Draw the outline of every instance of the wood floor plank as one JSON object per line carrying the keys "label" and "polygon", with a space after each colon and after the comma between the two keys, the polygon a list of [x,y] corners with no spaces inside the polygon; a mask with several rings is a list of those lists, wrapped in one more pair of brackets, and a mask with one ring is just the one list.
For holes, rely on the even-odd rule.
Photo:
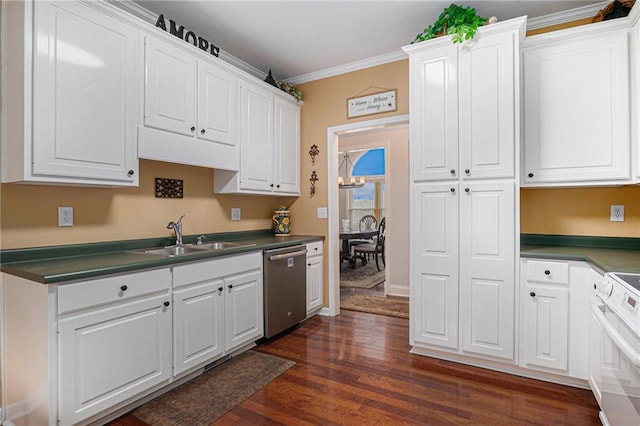
{"label": "wood floor plank", "polygon": [[[343,310],[338,317],[313,317],[288,334],[259,346],[255,350],[295,361],[294,366],[218,420],[215,425],[416,425],[420,424],[439,425],[599,425],[597,404],[590,391],[568,387],[409,353],[408,320]],[[121,422],[114,425],[125,426],[136,424]]]}

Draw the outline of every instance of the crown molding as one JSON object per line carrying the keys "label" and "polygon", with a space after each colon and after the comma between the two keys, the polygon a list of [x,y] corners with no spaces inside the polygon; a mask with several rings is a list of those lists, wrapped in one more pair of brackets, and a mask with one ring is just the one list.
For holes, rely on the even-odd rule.
{"label": "crown molding", "polygon": [[602,9],[607,6],[610,2],[609,0],[602,2],[555,13],[534,18],[527,19],[527,29],[530,30],[542,28],[586,18],[593,17]]}
{"label": "crown molding", "polygon": [[[131,0],[103,0],[104,2],[112,5],[154,26],[158,18],[156,14]],[[220,48],[219,58],[224,61],[261,80],[263,80],[267,73],[247,63]]]}
{"label": "crown molding", "polygon": [[337,66],[301,75],[286,79],[286,81],[296,84],[300,84],[312,81],[326,78],[342,74],[388,63],[395,62],[400,60],[407,59],[407,55],[399,49],[396,51],[392,52]]}

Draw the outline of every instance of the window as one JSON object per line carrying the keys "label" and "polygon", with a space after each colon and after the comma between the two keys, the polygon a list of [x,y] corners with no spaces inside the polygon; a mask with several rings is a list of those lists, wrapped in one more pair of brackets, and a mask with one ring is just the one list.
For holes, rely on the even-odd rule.
{"label": "window", "polygon": [[349,217],[352,224],[357,224],[364,215],[373,215],[380,221],[385,215],[385,192],[386,188],[385,177],[385,152],[384,148],[377,148],[364,151],[356,160],[353,167],[351,175],[357,177],[366,176],[366,181],[365,185],[359,188],[354,188],[350,190],[349,204]]}

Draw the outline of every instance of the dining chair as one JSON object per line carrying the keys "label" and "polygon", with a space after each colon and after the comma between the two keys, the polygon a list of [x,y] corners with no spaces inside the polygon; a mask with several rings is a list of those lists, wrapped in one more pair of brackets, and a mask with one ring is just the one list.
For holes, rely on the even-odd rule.
{"label": "dining chair", "polygon": [[367,244],[362,244],[355,247],[354,250],[355,256],[363,259],[368,258],[369,255],[373,255],[375,259],[377,270],[381,270],[378,259],[381,258],[383,266],[386,267],[385,252],[386,226],[386,217],[381,219],[378,229],[378,234],[375,242]]}
{"label": "dining chair", "polygon": [[[360,232],[373,231],[377,230],[377,219],[372,215],[365,215],[360,219],[359,224],[359,228]],[[357,245],[365,244],[369,244],[375,241],[372,239],[349,239],[349,245],[350,251]]]}

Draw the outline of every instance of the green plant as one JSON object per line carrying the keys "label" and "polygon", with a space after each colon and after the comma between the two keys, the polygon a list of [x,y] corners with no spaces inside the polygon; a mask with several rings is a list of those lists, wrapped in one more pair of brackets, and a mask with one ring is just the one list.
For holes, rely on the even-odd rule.
{"label": "green plant", "polygon": [[278,88],[294,97],[297,101],[302,101],[303,99],[303,94],[291,83],[280,81],[276,81],[276,85]]}
{"label": "green plant", "polygon": [[439,35],[445,33],[452,36],[453,43],[462,43],[463,41],[472,39],[476,32],[477,28],[483,25],[488,19],[478,16],[474,8],[460,6],[452,3],[449,7],[445,8],[434,23],[426,28],[422,33],[418,34],[412,44],[434,38]]}

